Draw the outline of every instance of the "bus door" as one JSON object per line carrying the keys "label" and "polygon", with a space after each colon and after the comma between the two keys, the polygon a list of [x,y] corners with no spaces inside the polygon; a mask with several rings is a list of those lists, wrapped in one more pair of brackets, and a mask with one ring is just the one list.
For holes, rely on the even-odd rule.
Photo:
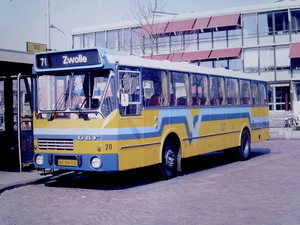
{"label": "bus door", "polygon": [[32,165],[33,159],[33,124],[32,108],[33,104],[32,97],[32,83],[30,77],[26,75],[19,74],[16,80],[12,81],[17,85],[13,85],[14,89],[14,92],[16,92],[17,102],[17,114],[14,120],[16,124],[18,143],[19,158],[19,162],[20,172],[25,167]]}
{"label": "bus door", "polygon": [[120,167],[121,170],[135,168],[140,167],[144,165],[144,131],[143,118],[141,114],[142,108],[141,78],[141,74],[139,71],[132,68],[124,68],[120,67],[119,70],[119,101],[120,99],[119,110],[121,115],[119,123],[120,133],[120,153],[119,157]]}

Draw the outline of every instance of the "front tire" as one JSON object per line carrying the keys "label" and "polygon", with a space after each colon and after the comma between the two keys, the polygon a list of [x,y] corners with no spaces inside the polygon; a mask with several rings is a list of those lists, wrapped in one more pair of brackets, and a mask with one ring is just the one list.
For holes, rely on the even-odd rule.
{"label": "front tire", "polygon": [[162,161],[160,167],[160,173],[163,179],[169,179],[175,176],[177,165],[177,156],[178,152],[173,142],[169,137],[165,142],[163,149],[162,156]]}

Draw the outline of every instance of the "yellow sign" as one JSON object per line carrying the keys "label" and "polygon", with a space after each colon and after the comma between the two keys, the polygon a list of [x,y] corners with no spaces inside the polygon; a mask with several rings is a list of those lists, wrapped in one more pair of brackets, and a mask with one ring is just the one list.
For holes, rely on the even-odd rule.
{"label": "yellow sign", "polygon": [[46,51],[46,44],[42,44],[27,42],[27,52],[31,52],[35,53],[38,52],[42,52]]}

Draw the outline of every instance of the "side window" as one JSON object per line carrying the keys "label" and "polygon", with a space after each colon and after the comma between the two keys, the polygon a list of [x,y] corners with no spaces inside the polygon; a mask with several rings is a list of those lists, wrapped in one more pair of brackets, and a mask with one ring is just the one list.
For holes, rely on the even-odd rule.
{"label": "side window", "polygon": [[259,104],[258,91],[258,83],[252,83],[252,92],[253,104],[257,105]]}
{"label": "side window", "polygon": [[226,103],[225,98],[225,94],[224,79],[223,77],[219,77],[211,76],[209,80],[210,82],[210,104],[213,105],[223,105]]}
{"label": "side window", "polygon": [[165,106],[168,104],[167,91],[167,76],[165,71],[150,69],[143,69],[142,73],[143,87],[143,103],[145,107]]}
{"label": "side window", "polygon": [[2,80],[0,80],[0,91],[1,89],[0,96],[0,131],[5,131],[5,116],[4,111],[5,113],[4,97],[4,81]]}
{"label": "side window", "polygon": [[192,104],[195,105],[208,105],[209,101],[208,100],[208,81],[207,76],[198,74],[193,74],[191,75],[192,83]]}
{"label": "side window", "polygon": [[251,92],[251,88],[250,81],[246,80],[240,80],[240,90],[241,104],[244,105],[248,105],[252,104]]}
{"label": "side window", "polygon": [[236,105],[240,104],[239,92],[238,87],[238,80],[233,78],[227,78],[226,81],[226,94],[227,104],[230,105]]}
{"label": "side window", "polygon": [[120,93],[118,94],[128,94],[128,99],[129,103],[128,106],[121,106],[121,103],[120,106],[120,111],[121,115],[137,115],[141,114],[141,106],[142,100],[140,80],[140,72],[136,70],[134,72],[132,68],[120,68],[123,70],[119,70],[119,89]]}
{"label": "side window", "polygon": [[261,82],[260,81],[258,88],[259,86],[259,104],[264,105],[268,104],[267,94],[266,89],[266,84]]}
{"label": "side window", "polygon": [[171,106],[178,105],[190,105],[191,101],[190,102],[189,87],[189,78],[188,74],[184,73],[175,72],[171,72],[171,76],[170,83],[171,81],[170,90],[170,104]]}

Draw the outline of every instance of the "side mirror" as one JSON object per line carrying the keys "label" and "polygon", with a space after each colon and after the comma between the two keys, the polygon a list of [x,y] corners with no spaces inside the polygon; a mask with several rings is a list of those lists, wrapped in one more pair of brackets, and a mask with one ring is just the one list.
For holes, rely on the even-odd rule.
{"label": "side mirror", "polygon": [[120,101],[121,106],[125,107],[129,105],[129,95],[125,93],[122,93],[121,96],[120,100],[121,102]]}

